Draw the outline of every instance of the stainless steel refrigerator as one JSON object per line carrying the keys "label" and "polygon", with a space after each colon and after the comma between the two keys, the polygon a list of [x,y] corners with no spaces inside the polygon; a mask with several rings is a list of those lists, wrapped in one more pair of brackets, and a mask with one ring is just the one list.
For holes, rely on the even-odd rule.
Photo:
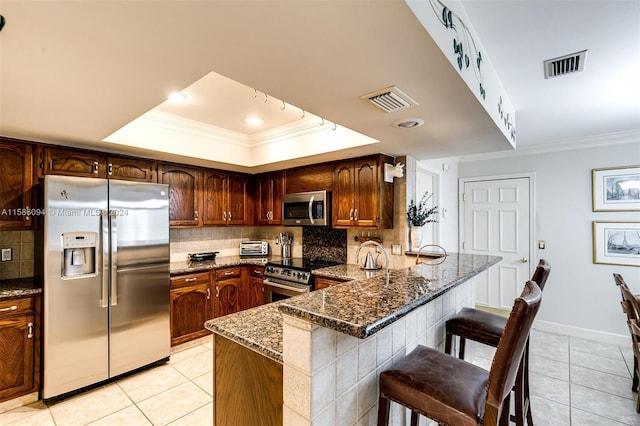
{"label": "stainless steel refrigerator", "polygon": [[111,180],[47,175],[40,189],[43,195],[44,211],[41,220],[41,269],[43,285],[43,398],[47,399],[91,385],[167,358],[170,354],[169,283],[169,234],[168,185]]}

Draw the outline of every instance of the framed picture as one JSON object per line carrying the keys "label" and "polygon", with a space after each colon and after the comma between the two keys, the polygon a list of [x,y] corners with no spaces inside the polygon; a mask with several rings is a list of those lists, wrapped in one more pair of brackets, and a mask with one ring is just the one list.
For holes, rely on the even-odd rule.
{"label": "framed picture", "polygon": [[640,266],[640,221],[625,222],[603,221],[593,221],[593,262],[596,263],[635,266]]}
{"label": "framed picture", "polygon": [[593,211],[640,211],[640,166],[627,166],[614,168],[592,169]]}

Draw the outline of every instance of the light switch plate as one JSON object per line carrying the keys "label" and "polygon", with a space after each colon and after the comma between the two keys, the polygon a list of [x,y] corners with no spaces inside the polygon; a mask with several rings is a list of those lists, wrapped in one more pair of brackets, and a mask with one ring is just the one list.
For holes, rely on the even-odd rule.
{"label": "light switch plate", "polygon": [[402,254],[401,245],[399,244],[392,244],[391,247],[392,251],[392,255],[400,255]]}
{"label": "light switch plate", "polygon": [[1,259],[3,262],[6,261],[11,261],[12,259],[12,249],[10,248],[2,248],[1,251]]}

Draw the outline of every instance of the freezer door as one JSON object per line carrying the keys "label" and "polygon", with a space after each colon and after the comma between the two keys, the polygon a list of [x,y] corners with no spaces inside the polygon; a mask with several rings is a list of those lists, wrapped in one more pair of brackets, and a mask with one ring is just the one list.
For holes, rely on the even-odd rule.
{"label": "freezer door", "polygon": [[169,281],[169,234],[168,185],[146,184],[122,181],[109,181],[109,214],[111,241],[110,255],[111,260],[110,311],[110,376],[113,377],[170,356]]}
{"label": "freezer door", "polygon": [[[57,176],[45,176],[43,187],[44,197],[43,274],[43,398],[47,399],[107,379],[108,375],[108,284],[104,279],[106,275],[104,249],[108,244],[105,224],[107,203],[107,180]],[[95,249],[82,248],[93,237]],[[68,256],[64,257],[65,245]],[[78,244],[72,242],[77,238]]]}

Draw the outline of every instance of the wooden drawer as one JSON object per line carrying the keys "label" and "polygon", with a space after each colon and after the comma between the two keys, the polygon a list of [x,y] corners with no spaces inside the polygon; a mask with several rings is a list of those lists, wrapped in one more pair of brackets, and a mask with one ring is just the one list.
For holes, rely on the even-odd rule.
{"label": "wooden drawer", "polygon": [[200,272],[202,273],[197,273],[175,276],[170,277],[171,286],[172,288],[179,287],[186,285],[203,284],[201,283],[208,284],[209,282],[209,272]]}
{"label": "wooden drawer", "polygon": [[259,278],[263,278],[264,272],[264,267],[254,266],[249,266],[250,276],[253,277]]}
{"label": "wooden drawer", "polygon": [[33,311],[34,307],[34,299],[31,297],[24,297],[26,298],[8,299],[4,299],[0,300],[0,316],[4,316],[9,315],[16,313],[29,313]]}
{"label": "wooden drawer", "polygon": [[233,268],[228,268],[216,270],[215,273],[216,281],[220,281],[228,279],[237,278],[241,277],[241,268],[239,267],[235,267]]}
{"label": "wooden drawer", "polygon": [[322,289],[348,281],[349,280],[342,280],[337,278],[315,277],[315,285],[314,283],[315,290],[319,290]]}

